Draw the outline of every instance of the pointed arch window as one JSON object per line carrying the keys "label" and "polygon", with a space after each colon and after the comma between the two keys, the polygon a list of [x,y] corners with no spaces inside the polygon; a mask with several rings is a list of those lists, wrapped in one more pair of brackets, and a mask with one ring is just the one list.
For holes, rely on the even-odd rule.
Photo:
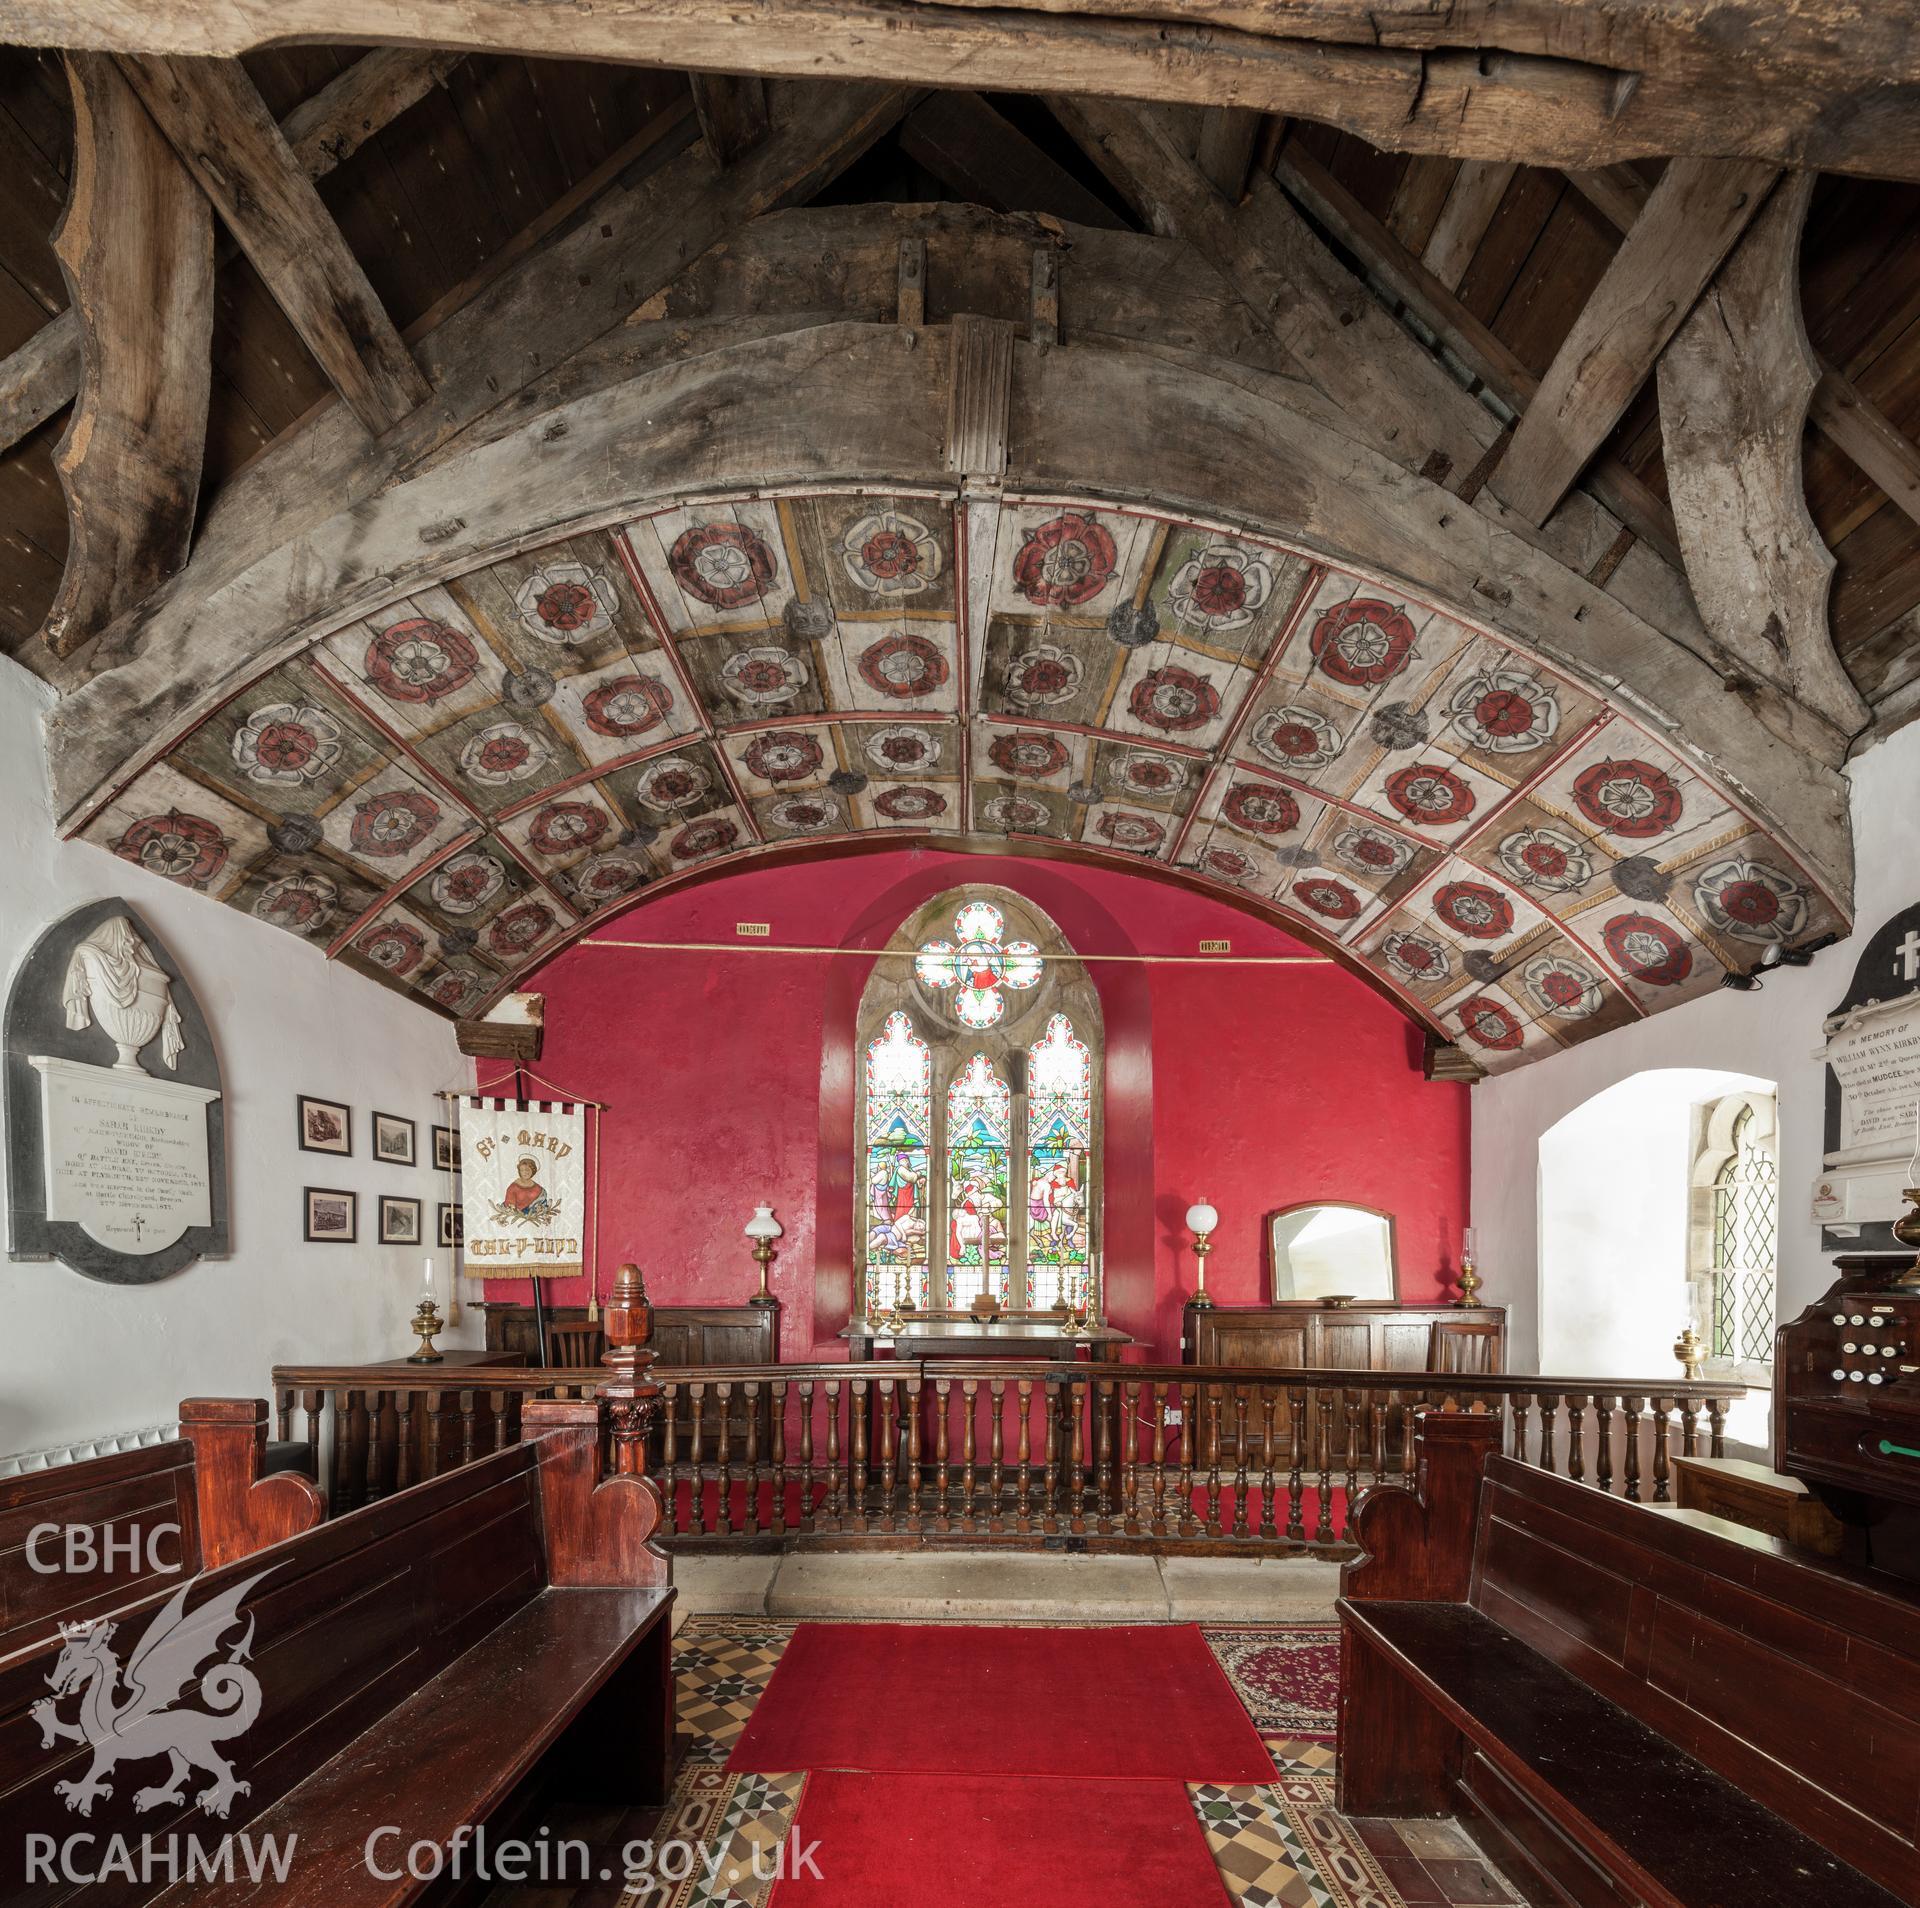
{"label": "pointed arch window", "polygon": [[1054,925],[1024,899],[1005,890],[968,888],[929,902],[905,924],[877,963],[862,1000],[858,1026],[865,1056],[858,1116],[864,1140],[857,1247],[860,1295],[869,1312],[907,1298],[923,1309],[963,1309],[984,1291],[1009,1310],[1046,1310],[1061,1302],[1099,1306],[1101,1020],[1098,997],[1084,969]]}

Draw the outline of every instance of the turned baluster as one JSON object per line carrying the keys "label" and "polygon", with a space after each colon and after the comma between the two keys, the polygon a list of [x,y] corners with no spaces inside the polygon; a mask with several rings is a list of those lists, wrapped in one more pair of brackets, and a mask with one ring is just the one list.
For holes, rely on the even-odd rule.
{"label": "turned baluster", "polygon": [[1337,1399],[1332,1391],[1320,1393],[1318,1400],[1318,1425],[1319,1465],[1317,1475],[1317,1491],[1318,1499],[1315,1540],[1324,1544],[1334,1541],[1332,1513],[1334,1417]]}
{"label": "turned baluster", "polygon": [[402,1490],[409,1488],[415,1480],[416,1470],[413,1412],[416,1395],[411,1389],[401,1391],[395,1396],[398,1422],[397,1443],[398,1466],[397,1485]]}
{"label": "turned baluster", "polygon": [[1153,1487],[1153,1505],[1150,1523],[1151,1530],[1158,1535],[1166,1535],[1166,1433],[1167,1385],[1156,1381],[1152,1386],[1152,1423],[1151,1456]]}
{"label": "turned baluster", "polygon": [[1511,1453],[1518,1461],[1529,1462],[1529,1438],[1530,1434],[1529,1413],[1530,1400],[1527,1394],[1516,1394],[1510,1399],[1511,1415]]}
{"label": "turned baluster", "polygon": [[292,1427],[293,1392],[290,1387],[281,1387],[276,1389],[276,1428],[278,1441],[283,1443],[291,1441]]}
{"label": "turned baluster", "polygon": [[1115,1456],[1114,1445],[1116,1428],[1114,1424],[1116,1389],[1111,1379],[1096,1379],[1091,1387],[1090,1407],[1095,1418],[1097,1511],[1096,1528],[1103,1533],[1114,1525],[1117,1502],[1114,1474]]}
{"label": "turned baluster", "polygon": [[1120,1527],[1127,1535],[1138,1535],[1140,1530],[1138,1497],[1139,1485],[1137,1466],[1140,1383],[1123,1381],[1119,1387],[1119,1424],[1121,1478]]}
{"label": "turned baluster", "polygon": [[1370,1396],[1367,1407],[1369,1423],[1370,1479],[1375,1482],[1384,1480],[1387,1470],[1387,1427],[1388,1405],[1384,1397]]}
{"label": "turned baluster", "polygon": [[426,1431],[427,1441],[423,1464],[423,1476],[428,1479],[439,1477],[443,1468],[443,1435],[445,1420],[445,1394],[437,1389],[424,1393],[424,1402],[427,1413]]}
{"label": "turned baluster", "polygon": [[891,1531],[895,1528],[893,1496],[897,1470],[896,1450],[898,1437],[896,1379],[890,1376],[881,1376],[876,1381],[878,1389],[876,1420],[880,1437],[880,1492],[879,1525],[882,1530]]}
{"label": "turned baluster", "polygon": [[1669,1444],[1672,1401],[1665,1397],[1656,1397],[1651,1400],[1654,1415],[1652,1457],[1654,1486],[1653,1500],[1656,1504],[1670,1502],[1670,1457]]}
{"label": "turned baluster", "polygon": [[799,1469],[801,1478],[798,1529],[803,1533],[811,1533],[816,1527],[816,1469],[814,1459],[813,1413],[814,1409],[814,1382],[808,1379],[798,1381],[800,1442]]}
{"label": "turned baluster", "polygon": [[1041,1528],[1044,1534],[1057,1534],[1060,1528],[1058,1495],[1059,1479],[1059,1434],[1065,1389],[1058,1378],[1048,1377],[1043,1382],[1044,1474],[1042,1483]]}
{"label": "turned baluster", "polygon": [[1699,1418],[1698,1401],[1690,1396],[1681,1400],[1680,1407],[1682,1426],[1682,1454],[1691,1457],[1699,1457]]}
{"label": "turned baluster", "polygon": [[784,1536],[787,1528],[786,1509],[787,1482],[786,1471],[786,1414],[788,1387],[786,1380],[774,1379],[770,1385],[769,1425],[771,1446],[772,1495],[770,1532],[777,1537]]}
{"label": "turned baluster", "polygon": [[867,1529],[869,1379],[856,1375],[850,1382],[850,1462],[849,1495],[850,1527],[857,1532]]}
{"label": "turned baluster", "polygon": [[1221,1534],[1220,1505],[1221,1490],[1220,1467],[1220,1400],[1218,1384],[1208,1383],[1203,1387],[1207,1417],[1206,1448],[1207,1476],[1204,1528],[1206,1536],[1217,1537]]}
{"label": "turned baluster", "polygon": [[1359,1467],[1360,1427],[1362,1403],[1361,1393],[1348,1394],[1345,1407],[1345,1483],[1346,1503],[1349,1508],[1359,1488]]}
{"label": "turned baluster", "polygon": [[1086,1434],[1086,1412],[1090,1398],[1090,1389],[1073,1380],[1068,1384],[1068,1406],[1070,1413],[1070,1471],[1069,1530],[1076,1534],[1084,1533],[1086,1526],[1085,1442]]}
{"label": "turned baluster", "polygon": [[988,1401],[990,1412],[989,1457],[989,1497],[986,1516],[986,1527],[990,1532],[1004,1529],[1003,1480],[1005,1380],[991,1377],[988,1381]]}
{"label": "turned baluster", "polygon": [[321,1420],[326,1393],[318,1388],[308,1388],[301,1391],[301,1404],[305,1415],[307,1454],[306,1474],[318,1481],[321,1475],[320,1466]]}
{"label": "turned baluster", "polygon": [[906,1380],[906,1400],[908,1416],[908,1448],[907,1452],[908,1486],[907,1529],[915,1534],[922,1530],[921,1496],[922,1486],[922,1401],[923,1381],[917,1366]]}
{"label": "turned baluster", "polygon": [[1307,1394],[1303,1388],[1290,1388],[1288,1392],[1289,1439],[1288,1514],[1285,1528],[1288,1539],[1299,1541],[1304,1537],[1303,1505],[1304,1487],[1303,1471]]}
{"label": "turned baluster", "polygon": [[1725,1434],[1726,1401],[1718,1396],[1708,1399],[1708,1412],[1710,1427],[1709,1456],[1716,1459],[1725,1457]]}
{"label": "turned baluster", "polygon": [[1586,1474],[1584,1454],[1584,1411],[1585,1401],[1581,1394],[1568,1394],[1565,1401],[1568,1415],[1568,1462],[1567,1477],[1576,1482],[1584,1481]]}
{"label": "turned baluster", "polygon": [[827,1434],[826,1464],[827,1478],[827,1509],[823,1527],[832,1530],[841,1528],[845,1512],[845,1475],[841,1467],[840,1409],[846,1381],[833,1378],[826,1381],[826,1412]]}
{"label": "turned baluster", "polygon": [[1191,1384],[1182,1383],[1180,1400],[1180,1464],[1178,1482],[1178,1535],[1192,1536],[1200,1527],[1193,1508],[1196,1393]]}
{"label": "turned baluster", "polygon": [[1616,1400],[1611,1394],[1595,1394],[1592,1400],[1595,1414],[1595,1483],[1600,1490],[1611,1494],[1613,1485],[1612,1430]]}
{"label": "turned baluster", "polygon": [[1556,1470],[1555,1432],[1560,1401],[1557,1395],[1537,1394],[1540,1411],[1540,1425],[1538,1459],[1539,1467],[1551,1474]]}
{"label": "turned baluster", "polygon": [[1624,1452],[1625,1495],[1629,1502],[1641,1502],[1641,1476],[1640,1431],[1645,1398],[1629,1395],[1624,1398],[1623,1430]]}
{"label": "turned baluster", "polygon": [[477,1394],[469,1389],[458,1393],[461,1427],[461,1464],[473,1463],[476,1453],[476,1412]]}
{"label": "turned baluster", "polygon": [[749,1536],[757,1534],[760,1524],[759,1504],[761,1480],[759,1445],[760,1401],[760,1380],[745,1380],[744,1385],[745,1417],[745,1487],[743,1532]]}
{"label": "turned baluster", "polygon": [[351,1392],[343,1389],[332,1391],[333,1430],[327,1495],[331,1514],[336,1516],[352,1508],[349,1478],[349,1452],[351,1428]]}
{"label": "turned baluster", "polygon": [[951,1380],[942,1378],[936,1380],[936,1529],[949,1532],[954,1526],[951,1502],[951,1480],[949,1464],[949,1425]]}
{"label": "turned baluster", "polygon": [[1263,1387],[1261,1394],[1262,1423],[1261,1444],[1262,1454],[1260,1536],[1269,1542],[1277,1537],[1275,1513],[1275,1474],[1273,1452],[1276,1394],[1271,1387]]}
{"label": "turned baluster", "polygon": [[961,1528],[969,1533],[974,1529],[976,1454],[977,1379],[961,1380],[962,1449]]}
{"label": "turned baluster", "polygon": [[668,1534],[678,1534],[679,1438],[678,1414],[681,1391],[678,1381],[668,1381],[662,1385],[659,1482],[663,1503],[663,1529]]}
{"label": "turned baluster", "polygon": [[1031,1430],[1032,1380],[1022,1377],[1017,1382],[1018,1423],[1017,1446],[1017,1483],[1015,1529],[1023,1533],[1031,1532],[1033,1526],[1030,1493],[1032,1471],[1031,1458]]}
{"label": "turned baluster", "polygon": [[1247,1497],[1249,1477],[1247,1435],[1247,1396],[1245,1386],[1236,1386],[1234,1390],[1235,1427],[1234,1432],[1234,1513],[1231,1528],[1232,1536],[1244,1539],[1249,1533]]}
{"label": "turned baluster", "polygon": [[707,1380],[693,1379],[688,1384],[690,1439],[688,1462],[689,1484],[689,1531],[701,1535],[707,1530],[704,1464],[704,1445]]}

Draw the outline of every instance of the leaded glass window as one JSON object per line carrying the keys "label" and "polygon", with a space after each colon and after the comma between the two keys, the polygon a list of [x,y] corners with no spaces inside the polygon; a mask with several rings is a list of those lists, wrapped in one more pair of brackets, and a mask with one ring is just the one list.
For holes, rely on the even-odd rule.
{"label": "leaded glass window", "polygon": [[1030,1304],[1037,1309],[1051,1307],[1062,1298],[1076,1308],[1088,1299],[1091,1267],[1087,1198],[1092,1127],[1091,1065],[1089,1052],[1064,1013],[1051,1016],[1044,1038],[1028,1049],[1027,1283]]}
{"label": "leaded glass window", "polygon": [[941,897],[918,910],[878,959],[859,1009],[862,1046],[859,1290],[869,1313],[906,1297],[922,1308],[964,1310],[977,1294],[989,1291],[1005,1309],[1045,1311],[1061,1301],[1100,1308],[1101,1019],[1098,994],[1055,926],[1020,896],[1003,889],[971,888]]}
{"label": "leaded glass window", "polygon": [[1733,1151],[1714,1178],[1712,1218],[1713,1352],[1716,1357],[1766,1362],[1772,1358],[1775,1320],[1778,1204],[1777,1166],[1773,1155],[1758,1144],[1751,1104],[1737,1116],[1731,1135]]}
{"label": "leaded glass window", "polygon": [[889,1013],[880,1035],[867,1044],[865,1063],[865,1167],[866,1265],[869,1302],[884,1306],[908,1299],[924,1309],[930,1297],[929,1213],[932,1100],[930,1051],[904,1012]]}

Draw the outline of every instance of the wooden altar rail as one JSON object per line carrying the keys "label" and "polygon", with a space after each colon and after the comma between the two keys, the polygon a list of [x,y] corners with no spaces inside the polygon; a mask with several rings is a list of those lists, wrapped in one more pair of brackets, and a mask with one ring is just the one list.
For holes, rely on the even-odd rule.
{"label": "wooden altar rail", "polygon": [[[1031,1547],[1345,1552],[1346,1504],[1366,1484],[1411,1484],[1411,1412],[1420,1405],[1500,1414],[1503,1450],[1546,1470],[1635,1501],[1670,1502],[1673,1456],[1724,1454],[1725,1411],[1744,1386],[1576,1378],[1124,1365],[997,1359],[652,1369],[661,1393],[648,1464],[666,1499],[668,1541],[688,1549],[994,1544]],[[293,1436],[297,1410],[336,1514],[518,1441],[520,1403],[528,1396],[586,1397],[605,1376],[598,1370],[471,1369],[466,1383],[388,1367],[275,1368],[281,1438]]]}

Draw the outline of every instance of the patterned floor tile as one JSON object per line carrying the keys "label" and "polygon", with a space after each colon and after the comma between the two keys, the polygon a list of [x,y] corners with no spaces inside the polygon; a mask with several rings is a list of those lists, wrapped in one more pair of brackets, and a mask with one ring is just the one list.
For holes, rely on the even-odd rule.
{"label": "patterned floor tile", "polygon": [[619,1908],[764,1908],[778,1874],[780,1848],[791,1828],[805,1782],[804,1775],[739,1774],[713,1763],[687,1763],[653,1831],[654,1863],[631,1879]]}
{"label": "patterned floor tile", "polygon": [[739,1616],[696,1616],[685,1621],[675,1639],[674,1658],[678,1707],[678,1728],[683,1755],[694,1761],[723,1762],[733,1748],[793,1632],[793,1624]]}

